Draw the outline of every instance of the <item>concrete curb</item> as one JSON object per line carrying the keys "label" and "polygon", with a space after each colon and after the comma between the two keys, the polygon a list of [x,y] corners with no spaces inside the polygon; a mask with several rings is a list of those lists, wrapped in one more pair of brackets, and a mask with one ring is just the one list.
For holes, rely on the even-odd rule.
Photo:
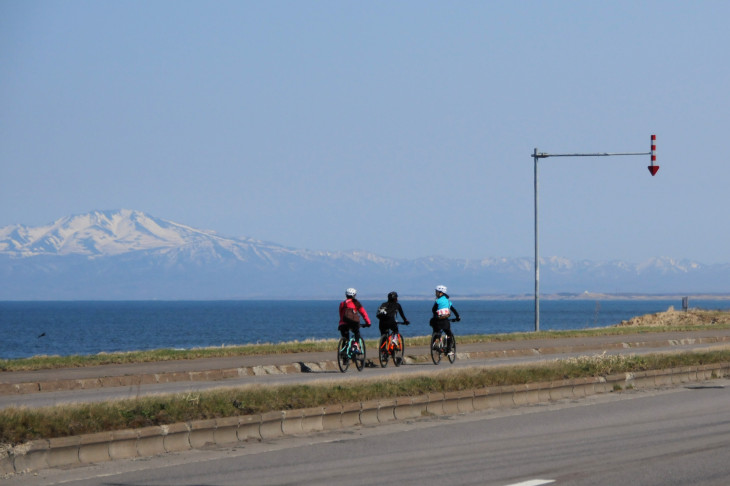
{"label": "concrete curb", "polygon": [[262,414],[213,419],[68,437],[36,440],[0,451],[0,474],[24,473],[49,468],[97,463],[111,460],[144,457],[253,440],[258,441],[358,426],[377,425],[399,420],[414,420],[426,415],[444,415],[463,414],[490,409],[515,407],[565,399],[573,399],[630,388],[655,388],[730,376],[730,363],[717,364],[618,374],[605,377],[571,379],[562,381],[497,387],[376,400],[296,410],[275,411]]}
{"label": "concrete curb", "polygon": [[[247,376],[333,371],[338,369],[336,360],[317,362],[297,362],[278,365],[256,366],[200,371],[176,372],[79,379],[58,380],[21,383],[0,383],[0,395],[25,394],[111,387],[128,387],[152,384],[188,381],[222,381]],[[458,358],[462,360],[547,355],[594,351],[599,348],[589,345],[562,346],[492,351],[458,352]],[[669,340],[605,343],[601,345],[601,350],[675,346],[694,344],[717,344],[730,342],[730,337],[717,336],[713,337],[689,338],[677,340]],[[406,364],[429,360],[424,356],[405,356]]]}

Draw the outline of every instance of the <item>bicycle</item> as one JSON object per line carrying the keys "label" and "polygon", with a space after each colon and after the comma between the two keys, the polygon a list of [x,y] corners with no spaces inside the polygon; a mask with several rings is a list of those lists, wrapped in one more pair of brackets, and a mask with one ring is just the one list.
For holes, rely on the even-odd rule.
{"label": "bicycle", "polygon": [[[339,369],[343,373],[348,370],[350,363],[354,361],[356,367],[359,372],[363,370],[366,357],[366,349],[364,340],[360,337],[359,341],[355,341],[354,333],[350,335],[349,340],[347,340],[343,337],[341,337],[338,344],[337,361]],[[361,328],[366,326],[360,325]]]}
{"label": "bicycle", "polygon": [[[383,368],[387,367],[389,359],[392,355],[393,364],[397,367],[403,363],[403,360],[405,345],[402,335],[399,333],[393,333],[392,329],[388,329],[388,333],[382,335],[379,341],[379,358],[380,366]],[[396,322],[396,324],[406,324],[402,322]]]}
{"label": "bicycle", "polygon": [[[453,364],[456,358],[456,342],[455,337],[453,337],[449,346],[449,337],[445,335],[444,331],[442,329],[433,332],[431,342],[430,350],[432,361],[436,366],[440,363],[442,355],[446,355],[449,362]],[[450,319],[451,322],[456,322],[456,319]]]}

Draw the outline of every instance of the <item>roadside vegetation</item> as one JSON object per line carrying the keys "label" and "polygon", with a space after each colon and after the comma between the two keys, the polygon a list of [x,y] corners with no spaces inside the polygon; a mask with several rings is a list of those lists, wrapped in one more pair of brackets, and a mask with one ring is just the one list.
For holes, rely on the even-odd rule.
{"label": "roadside vegetation", "polygon": [[[53,356],[38,356],[24,359],[0,360],[0,371],[28,371],[44,369],[82,367],[117,364],[210,358],[332,351],[336,346],[337,339],[311,340],[272,344],[258,344],[188,349],[184,350],[170,349],[113,353],[101,353],[93,355]],[[664,312],[637,317],[610,327],[565,331],[552,331],[483,335],[458,336],[458,344],[546,339],[594,336],[620,335],[659,332],[730,328],[730,311],[692,309],[687,312],[670,310]],[[406,337],[406,346],[428,346],[430,336]],[[372,349],[377,346],[377,340],[367,340],[367,346]]]}
{"label": "roadside vegetation", "polygon": [[555,361],[548,364],[488,369],[444,370],[411,377],[403,376],[385,380],[349,379],[333,384],[270,386],[250,386],[205,392],[155,396],[99,403],[66,405],[34,409],[24,408],[11,408],[0,410],[0,446],[14,445],[35,439],[44,439],[197,420],[263,413],[271,411],[316,407],[343,403],[421,395],[431,392],[446,392],[586,377],[606,376],[610,374],[730,362],[730,351],[714,351],[694,353],[618,356],[603,354]]}

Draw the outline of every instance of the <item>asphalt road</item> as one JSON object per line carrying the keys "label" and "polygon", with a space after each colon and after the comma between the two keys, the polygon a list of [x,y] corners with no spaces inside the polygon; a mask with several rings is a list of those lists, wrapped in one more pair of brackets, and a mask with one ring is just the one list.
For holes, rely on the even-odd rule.
{"label": "asphalt road", "polygon": [[5,484],[35,486],[61,484],[77,486],[206,485],[354,485],[391,484],[511,486],[536,486],[550,484],[565,486],[584,486],[600,484],[726,486],[730,475],[730,380],[716,380],[658,390],[636,390],[593,396],[579,400],[447,417],[431,417],[379,427],[361,427],[342,431],[253,443],[241,443],[227,447],[96,465],[66,470],[41,471],[36,475],[18,476],[7,480]]}
{"label": "asphalt road", "polygon": [[[568,358],[574,356],[600,354],[601,350],[597,349],[587,352],[583,351],[553,355],[545,355],[476,359],[457,359],[453,365],[444,360],[437,367],[430,361],[396,367],[391,364],[386,368],[366,368],[361,372],[356,371],[354,365],[344,374],[338,371],[321,371],[309,373],[297,373],[248,376],[220,381],[205,382],[201,381],[191,382],[187,381],[157,384],[37,393],[22,395],[0,395],[0,409],[11,407],[37,407],[86,402],[98,402],[119,399],[132,399],[149,395],[171,393],[191,393],[218,388],[237,387],[249,385],[303,384],[340,382],[344,380],[362,380],[366,379],[381,380],[385,378],[426,373],[431,374],[449,369],[460,369],[470,367],[493,367],[537,363]],[[709,345],[705,344],[685,344],[687,345],[660,346],[644,348],[613,349],[605,352],[609,354],[639,354],[696,350],[704,350],[719,347],[726,348],[726,344]],[[371,352],[368,358],[375,359]],[[427,351],[423,350],[424,359]]]}

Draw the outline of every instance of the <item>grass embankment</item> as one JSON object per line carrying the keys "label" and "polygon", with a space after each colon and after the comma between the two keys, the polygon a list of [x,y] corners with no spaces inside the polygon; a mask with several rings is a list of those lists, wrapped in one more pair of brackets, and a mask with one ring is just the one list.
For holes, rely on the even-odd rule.
{"label": "grass embankment", "polygon": [[[273,344],[262,344],[189,349],[185,350],[161,349],[156,350],[114,353],[101,353],[94,355],[52,356],[40,356],[22,359],[0,360],[0,371],[29,371],[43,369],[85,367],[102,365],[198,359],[203,358],[226,357],[332,351],[336,346],[337,339],[312,340]],[[484,335],[458,336],[459,344],[577,337],[619,335],[659,332],[730,328],[730,312],[724,311],[693,309],[688,312],[670,310],[665,312],[640,316],[611,327],[566,331],[553,331]],[[430,336],[406,337],[406,346],[424,346],[429,344]],[[366,340],[369,349],[374,349],[377,345],[377,340]],[[411,328],[403,327],[402,332],[407,335]],[[454,328],[458,335],[458,327]]]}
{"label": "grass embankment", "polygon": [[616,356],[602,355],[557,361],[552,364],[492,369],[450,370],[412,377],[404,377],[385,380],[347,380],[338,384],[271,386],[255,386],[207,392],[148,397],[103,403],[68,405],[38,409],[14,408],[0,410],[0,444],[17,444],[33,439],[59,437],[196,420],[252,414],[387,398],[415,396],[433,392],[443,392],[587,377],[605,376],[610,374],[726,362],[730,362],[730,350],[712,352],[638,356]]}

